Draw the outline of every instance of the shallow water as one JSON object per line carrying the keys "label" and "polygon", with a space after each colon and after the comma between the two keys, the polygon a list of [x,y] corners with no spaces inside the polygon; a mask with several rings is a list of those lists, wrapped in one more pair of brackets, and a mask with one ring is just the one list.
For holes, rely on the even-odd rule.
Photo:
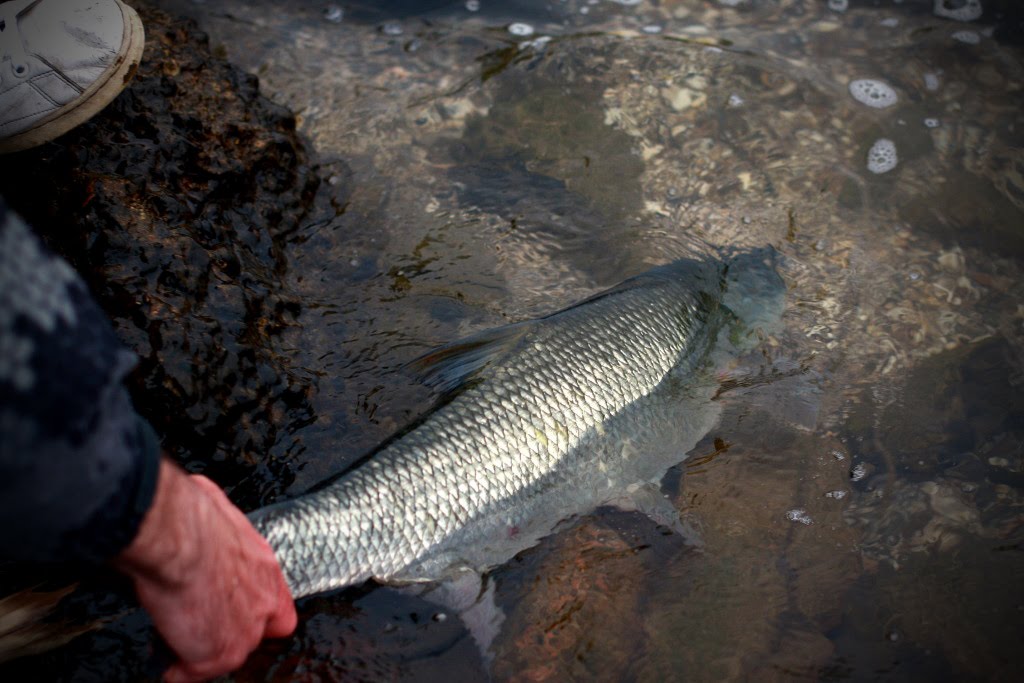
{"label": "shallow water", "polygon": [[[398,369],[421,352],[471,332],[552,311],[693,248],[694,238],[717,246],[775,246],[788,292],[782,326],[731,373],[778,372],[787,378],[723,393],[723,420],[663,482],[663,489],[703,537],[700,552],[638,514],[600,508],[491,573],[506,617],[489,670],[497,680],[794,680],[1019,680],[1024,666],[1018,635],[1024,631],[1024,305],[1024,72],[1020,10],[988,0],[979,21],[962,22],[936,16],[931,2],[609,2],[411,3],[176,1],[165,4],[196,19],[231,60],[260,76],[264,94],[298,112],[325,179],[318,216],[301,230],[288,255],[287,289],[306,303],[297,325],[281,339],[294,373],[315,380],[314,423],[299,427],[272,455],[296,476],[286,493],[295,494],[347,465],[429,406],[430,394]],[[298,634],[257,652],[237,679],[474,680],[486,667],[458,619],[389,589],[369,586],[304,601]],[[105,678],[104,666],[131,668],[140,627],[129,618],[96,638],[70,679]],[[882,80],[895,94],[895,103],[880,109],[856,100],[848,83],[858,79]]]}

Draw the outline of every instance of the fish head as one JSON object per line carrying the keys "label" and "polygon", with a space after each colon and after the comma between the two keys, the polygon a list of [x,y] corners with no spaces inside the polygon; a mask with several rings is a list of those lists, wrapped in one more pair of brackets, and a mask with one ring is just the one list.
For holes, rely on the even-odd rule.
{"label": "fish head", "polygon": [[734,345],[742,347],[746,345],[744,340],[757,337],[757,331],[770,334],[780,327],[785,304],[786,285],[778,270],[781,257],[774,248],[768,246],[730,253],[724,256],[722,305],[731,314],[730,337]]}

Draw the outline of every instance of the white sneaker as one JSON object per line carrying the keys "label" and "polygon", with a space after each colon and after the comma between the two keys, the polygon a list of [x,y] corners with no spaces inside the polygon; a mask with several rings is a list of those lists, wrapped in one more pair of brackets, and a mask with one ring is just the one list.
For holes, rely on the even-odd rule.
{"label": "white sneaker", "polygon": [[22,150],[50,141],[89,119],[113,100],[127,85],[138,66],[144,46],[144,30],[140,19],[135,11],[118,0],[12,0],[0,4],[0,153]]}

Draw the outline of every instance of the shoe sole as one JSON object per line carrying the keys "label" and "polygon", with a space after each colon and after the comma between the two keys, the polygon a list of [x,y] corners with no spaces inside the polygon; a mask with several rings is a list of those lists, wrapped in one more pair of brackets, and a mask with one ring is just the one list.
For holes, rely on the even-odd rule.
{"label": "shoe sole", "polygon": [[59,110],[29,129],[0,142],[0,154],[22,151],[51,141],[90,119],[103,109],[125,89],[137,70],[141,59],[145,43],[144,27],[138,13],[118,0],[114,0],[121,10],[125,28],[119,57],[103,75],[80,95],[77,104],[66,110]]}

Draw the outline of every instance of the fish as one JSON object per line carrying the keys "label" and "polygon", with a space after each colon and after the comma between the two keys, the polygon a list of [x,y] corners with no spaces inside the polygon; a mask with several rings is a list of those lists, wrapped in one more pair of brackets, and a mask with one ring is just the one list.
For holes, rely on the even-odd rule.
{"label": "fish", "polygon": [[736,325],[744,308],[762,324],[784,291],[770,250],[753,250],[729,256],[684,258],[652,269],[553,314],[479,333],[441,347],[412,363],[440,396],[437,406],[414,424],[390,438],[350,468],[300,496],[253,511],[249,518],[274,550],[294,597],[298,598],[372,581],[401,585],[444,581],[466,571],[479,574],[504,563],[557,528],[561,522],[607,504],[640,510],[675,529],[680,515],[656,488],[667,469],[679,463],[716,422],[719,412],[712,366],[718,347],[736,347]]}

